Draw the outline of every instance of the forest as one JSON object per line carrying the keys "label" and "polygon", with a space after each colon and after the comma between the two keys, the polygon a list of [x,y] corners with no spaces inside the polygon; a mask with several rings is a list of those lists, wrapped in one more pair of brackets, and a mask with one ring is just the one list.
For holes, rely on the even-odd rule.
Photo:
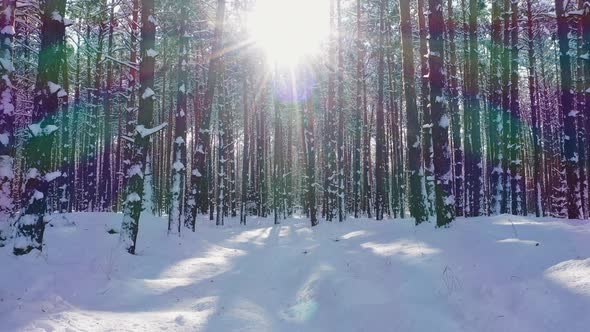
{"label": "forest", "polygon": [[416,224],[433,219],[440,228],[459,216],[469,217],[504,213],[584,219],[589,215],[587,138],[590,133],[590,19],[587,1],[507,1],[488,4],[481,1],[332,1],[309,8],[323,15],[302,32],[326,37],[296,36],[297,23],[276,32],[263,31],[282,23],[272,16],[272,1],[259,1],[263,10],[252,16],[253,1],[83,1],[3,1],[1,109],[2,240],[7,238],[10,221],[19,212],[13,226],[20,245],[14,253],[41,249],[46,215],[55,212],[88,211],[124,211],[123,230],[129,252],[134,252],[142,205],[152,213],[169,215],[169,232],[194,231],[196,215],[205,213],[219,225],[226,216],[239,216],[245,225],[248,215],[273,216],[276,223],[295,212],[307,215],[314,226],[319,219],[344,221],[348,216],[415,218]]}
{"label": "forest", "polygon": [[[97,223],[109,229],[77,240],[81,248],[110,235],[122,253],[143,256],[151,242],[211,238],[267,223],[270,231],[301,225],[326,241],[337,241],[325,234],[348,227],[364,232],[375,227],[402,227],[403,232],[428,232],[428,237],[452,239],[472,225],[507,223],[519,242],[518,224],[576,225],[577,260],[590,255],[587,221],[590,215],[590,3],[586,0],[62,0],[0,0],[0,246],[7,262],[15,256],[45,256],[71,247],[47,239],[47,232],[68,220],[78,228]],[[582,260],[576,279],[587,296],[590,283],[590,260]],[[461,327],[445,326],[450,331],[481,329]],[[560,240],[575,236],[566,232]]]}

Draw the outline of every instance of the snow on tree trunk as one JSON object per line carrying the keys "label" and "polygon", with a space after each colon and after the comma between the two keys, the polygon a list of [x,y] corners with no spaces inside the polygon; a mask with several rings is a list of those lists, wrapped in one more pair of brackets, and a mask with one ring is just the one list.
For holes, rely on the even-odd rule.
{"label": "snow on tree trunk", "polygon": [[[488,122],[490,127],[488,130],[489,134],[488,139],[489,142],[500,142],[502,135],[502,95],[501,84],[502,48],[502,33],[501,6],[497,1],[492,4],[491,31],[491,41],[492,43],[490,59],[490,65],[489,110]],[[489,154],[488,166],[489,172],[488,176],[490,188],[490,206],[489,211],[492,215],[499,214],[501,210],[502,190],[501,176],[503,172],[501,161],[501,144],[491,144],[488,148],[491,150]]]}
{"label": "snow on tree trunk", "polygon": [[13,74],[15,69],[12,61],[13,51],[13,40],[15,32],[15,18],[16,0],[4,0],[2,4],[0,16],[0,54],[2,66],[0,66],[0,74],[3,78],[0,82],[0,247],[4,246],[9,234],[9,228],[13,212],[13,199],[11,191],[12,182],[14,178],[14,140],[14,124],[15,102],[14,88],[12,84]]}
{"label": "snow on tree trunk", "polygon": [[363,63],[362,31],[361,18],[361,0],[356,0],[356,57],[356,69],[355,78],[356,82],[355,99],[355,107],[353,125],[354,130],[353,145],[353,209],[354,217],[358,219],[361,202],[361,190],[360,186],[361,182],[361,167],[362,161],[361,156],[362,116],[362,85]]}
{"label": "snow on tree trunk", "polygon": [[441,0],[429,0],[429,4],[428,25],[430,34],[428,59],[431,97],[430,98],[433,126],[434,157],[435,179],[436,202],[437,222],[438,227],[446,226],[454,220],[454,209],[455,203],[452,191],[453,187],[453,182],[451,168],[451,149],[449,144],[448,129],[450,122],[448,111],[443,94],[445,84],[444,59],[444,24]]}
{"label": "snow on tree trunk", "polygon": [[303,119],[304,122],[303,127],[303,137],[305,160],[306,188],[306,201],[309,211],[309,216],[312,227],[318,225],[316,202],[316,180],[315,171],[316,159],[315,146],[314,125],[313,102],[311,95],[304,110]]}
{"label": "snow on tree trunk", "polygon": [[419,47],[420,69],[420,79],[421,85],[420,90],[420,109],[422,113],[422,145],[421,147],[423,159],[423,169],[424,175],[421,179],[423,188],[423,194],[425,195],[423,199],[429,215],[434,216],[434,203],[435,199],[434,184],[434,175],[432,137],[432,123],[430,107],[430,91],[428,71],[428,57],[427,34],[424,10],[424,0],[417,0],[418,27],[419,31]]}
{"label": "snow on tree trunk", "polygon": [[464,206],[463,193],[464,188],[463,152],[461,138],[461,128],[460,119],[461,119],[458,101],[459,101],[457,62],[457,56],[455,40],[456,28],[455,20],[453,10],[453,0],[448,0],[448,15],[447,25],[449,44],[449,73],[450,77],[448,78],[449,84],[449,111],[451,115],[452,129],[453,152],[454,176],[453,176],[455,184],[454,190],[455,200],[455,213],[459,216],[463,215]]}
{"label": "snow on tree trunk", "polygon": [[540,118],[537,94],[537,61],[535,53],[535,33],[533,29],[534,19],[532,5],[532,0],[526,0],[527,24],[528,52],[528,67],[529,97],[531,105],[531,116],[533,140],[533,190],[535,213],[537,217],[543,216],[543,204],[541,188],[541,153],[540,130]]}
{"label": "snow on tree trunk", "polygon": [[465,152],[469,160],[469,166],[466,170],[466,185],[469,189],[471,198],[469,211],[471,216],[478,216],[482,214],[482,194],[483,190],[482,185],[482,149],[481,138],[480,115],[481,110],[480,105],[479,92],[479,66],[478,45],[477,24],[478,4],[476,0],[470,0],[469,5],[469,44],[468,59],[469,73],[465,87],[466,102],[465,109],[465,113],[468,120],[468,128],[466,134],[470,149]]}
{"label": "snow on tree trunk", "polygon": [[377,71],[378,83],[376,114],[376,158],[375,167],[376,185],[375,208],[375,216],[377,220],[382,220],[386,208],[387,200],[387,194],[386,190],[387,184],[386,172],[387,166],[387,155],[385,131],[384,107],[384,56],[385,10],[385,0],[381,0],[379,10],[379,22],[378,61]]}
{"label": "snow on tree trunk", "polygon": [[51,148],[53,144],[53,139],[58,128],[53,122],[54,116],[59,109],[58,100],[58,95],[62,89],[57,83],[60,71],[61,57],[60,47],[65,35],[63,18],[65,9],[64,0],[47,0],[42,3],[41,26],[41,40],[37,79],[35,89],[34,105],[31,122],[28,128],[28,138],[25,148],[25,155],[28,169],[25,173],[25,182],[22,196],[24,200],[24,208],[16,223],[14,254],[19,255],[27,254],[33,250],[42,250],[45,225],[48,221],[47,208],[48,189],[50,180],[45,176],[53,171],[51,167]]}
{"label": "snow on tree trunk", "polygon": [[510,90],[511,97],[510,102],[511,126],[510,140],[511,152],[510,156],[511,182],[512,213],[516,215],[522,215],[524,199],[523,190],[523,182],[522,165],[523,161],[521,147],[522,142],[521,135],[521,125],[522,121],[520,112],[519,91],[519,69],[518,54],[519,56],[518,43],[519,40],[518,35],[519,31],[518,16],[518,1],[512,1],[511,6],[511,58],[512,64]]}
{"label": "snow on tree trunk", "polygon": [[557,34],[559,46],[559,59],[561,75],[561,112],[563,119],[564,149],[563,154],[565,166],[567,186],[567,215],[569,219],[578,219],[582,215],[581,210],[580,188],[579,177],[579,159],[577,142],[576,121],[576,113],[573,106],[573,91],[569,37],[570,32],[567,14],[562,0],[555,0],[555,6],[557,21]]}
{"label": "snow on tree trunk", "polygon": [[[176,232],[180,235],[181,225],[184,219],[184,193],[186,174],[186,133],[187,123],[186,119],[187,111],[187,95],[188,77],[187,73],[188,53],[188,39],[186,35],[186,29],[188,16],[186,4],[183,0],[181,3],[178,31],[179,41],[178,40],[179,56],[177,71],[178,79],[177,102],[175,117],[174,137],[174,159],[171,171],[172,183],[168,230],[169,234]],[[195,230],[192,224],[188,224],[187,226]]]}
{"label": "snow on tree trunk", "polygon": [[[136,254],[136,243],[142,206],[142,201],[144,193],[144,176],[146,169],[147,157],[150,139],[149,135],[143,135],[136,129],[134,140],[134,153],[128,173],[129,180],[127,185],[124,206],[124,215],[121,230],[121,240],[126,250],[131,254]],[[139,101],[138,127],[151,128],[154,108],[154,96],[153,92],[154,82],[155,56],[148,56],[148,52],[155,50],[156,19],[154,15],[154,0],[142,0],[141,13],[141,29],[140,54],[141,60],[139,72],[140,80],[140,92],[142,96]]]}
{"label": "snow on tree trunk", "polygon": [[415,218],[416,225],[428,220],[428,215],[423,197],[425,196],[423,191],[422,180],[424,176],[424,172],[421,165],[421,151],[419,121],[416,100],[415,82],[414,55],[412,43],[412,27],[409,2],[400,1],[400,26],[402,42],[403,76],[403,82],[404,94],[406,102],[407,131],[408,165],[410,176],[409,182],[410,186],[410,194],[409,198],[410,210],[411,215]]}
{"label": "snow on tree trunk", "polygon": [[[188,201],[188,208],[191,212],[189,222],[192,226],[196,221],[198,211],[205,214],[213,198],[210,194],[213,189],[208,187],[212,180],[214,175],[208,172],[211,168],[211,161],[207,158],[211,156],[210,145],[210,127],[213,99],[217,83],[220,60],[223,57],[219,54],[222,46],[225,11],[225,0],[217,0],[214,34],[211,52],[214,56],[210,57],[205,94],[201,110],[201,121],[196,137],[196,146],[194,157],[196,161],[191,180],[191,195]],[[212,217],[213,211],[210,211],[210,216]]]}

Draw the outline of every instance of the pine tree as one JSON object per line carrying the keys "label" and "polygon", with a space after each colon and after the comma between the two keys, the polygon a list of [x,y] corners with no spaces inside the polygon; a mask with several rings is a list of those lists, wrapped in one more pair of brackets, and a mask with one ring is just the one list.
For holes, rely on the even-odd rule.
{"label": "pine tree", "polygon": [[356,69],[355,76],[356,82],[355,99],[354,126],[353,149],[353,211],[355,219],[359,217],[361,202],[361,169],[362,159],[361,155],[362,149],[361,145],[362,129],[362,95],[363,55],[362,36],[361,13],[361,0],[356,0]]}
{"label": "pine tree", "polygon": [[570,32],[567,15],[565,11],[564,4],[562,0],[555,0],[555,6],[557,21],[557,35],[559,46],[559,64],[561,76],[560,86],[561,90],[560,97],[560,107],[563,120],[564,147],[563,156],[565,164],[566,177],[567,181],[567,215],[569,219],[578,219],[581,215],[581,206],[579,176],[578,161],[579,156],[577,144],[576,119],[573,102],[573,90],[569,41],[569,36]]}
{"label": "pine tree", "polygon": [[414,60],[414,56],[412,44],[412,27],[409,3],[404,1],[400,1],[400,26],[402,42],[403,66],[403,84],[406,107],[407,125],[407,137],[408,159],[410,175],[410,194],[409,199],[411,215],[415,218],[417,224],[421,223],[428,220],[428,216],[424,202],[425,195],[422,190],[422,184],[424,173],[421,163],[421,154],[420,133],[418,115],[416,102]]}
{"label": "pine tree", "polygon": [[447,26],[449,45],[449,76],[448,80],[449,84],[449,111],[451,115],[452,138],[453,146],[454,179],[455,185],[454,189],[455,203],[455,214],[459,216],[463,215],[464,211],[464,186],[463,153],[461,137],[461,124],[460,120],[458,78],[457,65],[457,56],[455,38],[455,33],[456,26],[453,8],[453,0],[448,0],[447,5],[448,13]]}
{"label": "pine tree", "polygon": [[[187,3],[183,2],[180,5],[180,14],[178,28],[178,47],[179,57],[177,67],[177,78],[178,82],[174,132],[174,161],[171,174],[172,189],[168,227],[168,233],[175,232],[180,233],[181,225],[183,221],[184,207],[184,193],[186,177],[186,166],[187,162],[186,149],[187,114],[188,110],[187,96],[188,82],[188,39],[187,32],[188,16]],[[194,224],[186,224],[195,231]]]}
{"label": "pine tree", "polygon": [[378,58],[377,73],[378,85],[376,109],[376,152],[375,171],[376,179],[375,214],[376,220],[382,220],[386,206],[387,197],[386,186],[387,153],[385,132],[384,105],[384,65],[385,67],[384,52],[385,17],[385,0],[380,0],[379,15]]}
{"label": "pine tree", "polygon": [[[489,131],[489,142],[498,142],[502,134],[502,103],[501,76],[500,71],[502,64],[501,56],[502,54],[502,42],[501,7],[498,2],[492,2],[491,30],[490,73],[490,80],[489,97],[490,105],[488,125],[490,126]],[[490,214],[496,214],[500,213],[500,209],[502,190],[501,176],[503,171],[501,162],[502,152],[499,144],[492,144],[489,146],[490,152],[490,172],[489,177],[491,193]]]}
{"label": "pine tree", "polygon": [[41,5],[42,10],[41,19],[41,41],[37,80],[35,86],[35,97],[32,118],[32,122],[28,127],[28,141],[24,151],[28,169],[25,175],[26,179],[22,195],[26,203],[21,214],[16,223],[16,238],[14,246],[14,255],[21,255],[26,254],[34,250],[42,250],[45,225],[48,221],[46,217],[49,182],[54,178],[51,168],[51,148],[58,127],[54,123],[54,115],[58,110],[58,95],[63,92],[59,84],[61,57],[60,46],[65,36],[65,28],[63,20],[65,6],[62,0],[44,0]]}
{"label": "pine tree", "polygon": [[12,184],[14,177],[14,161],[15,139],[14,135],[15,105],[15,100],[14,87],[12,84],[14,68],[13,59],[13,41],[15,33],[15,20],[16,0],[5,0],[1,2],[0,11],[0,38],[3,42],[0,45],[0,55],[1,59],[0,74],[4,79],[0,80],[0,247],[3,246],[9,235],[9,224],[13,215],[13,205]]}
{"label": "pine tree", "polygon": [[131,254],[136,254],[136,244],[139,227],[140,215],[142,211],[142,204],[144,192],[144,176],[146,168],[150,139],[150,135],[159,129],[158,127],[152,128],[155,95],[154,88],[154,78],[155,60],[157,53],[155,49],[156,23],[153,0],[142,0],[141,5],[140,64],[139,72],[140,90],[138,119],[134,137],[134,154],[128,174],[129,178],[126,191],[126,198],[124,204],[124,215],[121,230],[121,240],[126,250]]}
{"label": "pine tree", "polygon": [[482,155],[481,134],[480,119],[479,78],[479,68],[477,22],[478,9],[477,6],[477,0],[469,0],[469,45],[464,46],[469,48],[469,58],[467,59],[469,68],[469,75],[465,86],[466,102],[465,109],[466,117],[469,121],[467,134],[468,136],[470,150],[466,150],[466,155],[470,159],[469,166],[466,170],[466,185],[469,189],[471,199],[470,204],[470,212],[471,216],[477,216],[481,215],[482,190]]}
{"label": "pine tree", "polygon": [[519,52],[518,35],[519,31],[518,16],[518,0],[512,0],[511,5],[511,60],[512,64],[511,68],[510,89],[510,117],[511,121],[510,134],[510,159],[511,191],[512,205],[511,209],[513,214],[519,215],[523,215],[523,188],[521,139],[520,135],[521,127],[521,119],[519,97],[519,63],[518,58]]}
{"label": "pine tree", "polygon": [[435,181],[437,224],[438,227],[445,227],[454,220],[454,212],[455,204],[454,197],[452,193],[453,183],[451,168],[451,149],[449,144],[448,129],[450,120],[443,93],[445,86],[444,57],[444,31],[443,8],[441,0],[429,0],[428,26],[430,35],[429,44],[429,52],[428,56],[429,64],[430,94],[431,112],[433,124],[433,136]]}
{"label": "pine tree", "polygon": [[[225,0],[217,0],[217,4],[214,33],[205,92],[200,116],[201,116],[199,129],[197,133],[197,146],[193,158],[196,160],[191,179],[191,196],[189,200],[190,218],[189,222],[193,228],[195,223],[198,210],[202,213],[206,213],[212,197],[209,191],[213,189],[209,185],[214,176],[208,171],[211,167],[210,130],[210,122],[212,110],[214,94],[217,86],[218,74],[220,64],[224,23],[225,11]],[[209,208],[211,219],[213,211]]]}

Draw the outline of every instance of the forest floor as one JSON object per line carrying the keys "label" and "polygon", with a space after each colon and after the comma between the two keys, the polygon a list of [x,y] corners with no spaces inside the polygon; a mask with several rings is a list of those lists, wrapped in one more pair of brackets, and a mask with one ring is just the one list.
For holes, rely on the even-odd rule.
{"label": "forest floor", "polygon": [[14,257],[8,247],[0,248],[0,330],[5,331],[396,331],[587,331],[590,324],[590,226],[588,222],[501,216],[489,218],[458,219],[449,229],[435,229],[432,223],[415,227],[410,220],[347,220],[342,223],[322,223],[312,230],[305,219],[289,219],[274,227],[270,219],[249,218],[247,226],[240,226],[238,219],[226,220],[226,226],[216,228],[210,221],[200,220],[196,233],[184,232],[181,237],[166,235],[167,219],[148,216],[141,221],[137,256],[126,255],[117,245],[118,234],[108,234],[111,228],[118,230],[122,218],[121,214],[76,213],[54,217],[46,232],[46,245],[42,254]]}

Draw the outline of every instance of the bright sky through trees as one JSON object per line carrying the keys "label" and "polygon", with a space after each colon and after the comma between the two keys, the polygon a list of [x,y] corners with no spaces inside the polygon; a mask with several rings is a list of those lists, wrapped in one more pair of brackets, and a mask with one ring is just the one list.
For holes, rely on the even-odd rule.
{"label": "bright sky through trees", "polygon": [[249,20],[249,31],[255,44],[262,48],[267,57],[270,64],[293,65],[301,62],[303,58],[317,54],[322,50],[322,44],[329,36],[329,15],[330,9],[328,0],[258,0],[250,15]]}

